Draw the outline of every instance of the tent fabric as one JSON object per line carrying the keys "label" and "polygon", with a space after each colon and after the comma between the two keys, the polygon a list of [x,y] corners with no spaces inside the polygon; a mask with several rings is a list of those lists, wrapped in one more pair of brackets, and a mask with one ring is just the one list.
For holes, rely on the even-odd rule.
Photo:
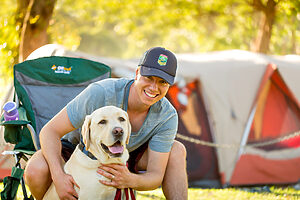
{"label": "tent fabric", "polygon": [[299,167],[300,165],[300,157],[288,159],[267,159],[259,155],[245,154],[241,156],[241,157],[235,168],[233,175],[230,182],[231,185],[253,185],[257,184],[261,185],[270,184],[283,184],[294,183],[298,182],[300,175]]}
{"label": "tent fabric", "polygon": [[[290,61],[280,58],[269,57],[264,55],[241,51],[226,51],[224,52],[217,52],[209,54],[195,54],[179,55],[179,66],[186,66],[179,69],[183,77],[191,79],[197,77],[200,79],[203,86],[203,93],[205,101],[207,105],[209,118],[211,122],[213,132],[215,139],[215,143],[220,144],[240,144],[251,110],[252,106],[261,84],[261,81],[269,63],[274,63],[279,69],[278,74],[282,68],[282,78],[287,77],[290,79],[293,75],[300,72],[300,68],[296,68],[300,63],[300,58]],[[223,184],[230,183],[233,171],[238,160],[239,149],[227,148],[219,149],[217,151],[221,179]],[[293,84],[291,80],[288,86],[296,97],[294,104],[299,105],[299,84],[295,84],[295,76]],[[293,152],[294,157],[300,155],[295,152]],[[284,168],[284,164],[280,167]],[[246,172],[251,174],[252,172]]]}
{"label": "tent fabric", "polygon": [[[274,72],[267,81],[263,90],[260,94],[258,101],[258,105],[256,110],[256,114],[254,122],[252,125],[251,130],[249,137],[249,142],[257,142],[263,140],[270,139],[274,139],[278,137],[278,132],[280,136],[283,135],[292,133],[300,129],[300,116],[299,107],[296,99],[289,90],[283,81],[277,69]],[[300,147],[300,137],[298,136],[287,141],[283,141],[278,144],[275,149],[287,147]],[[270,150],[270,146],[267,148]]]}
{"label": "tent fabric", "polygon": [[[200,92],[199,85],[199,81],[194,81],[183,86],[185,87],[180,88],[178,84],[176,84],[170,87],[167,97],[177,110],[179,116],[178,133],[183,134],[190,137],[211,142],[213,142],[212,135],[210,129],[209,122],[207,116],[206,110],[203,103],[203,99]],[[178,139],[181,142],[186,146],[187,150],[187,164],[188,178],[190,182],[196,181],[200,184],[199,180],[206,180],[213,181],[217,182],[220,178],[218,174],[218,166],[216,154],[215,149],[207,146],[199,145],[195,144],[191,144],[184,140]],[[204,183],[201,184],[204,186]]]}
{"label": "tent fabric", "polygon": [[[242,136],[252,103],[261,78],[264,71],[265,62],[262,59],[254,60],[250,57],[246,56],[236,56],[227,52],[227,55],[206,56],[208,57],[197,55],[187,55],[179,56],[179,66],[188,66],[183,69],[179,67],[179,72],[183,74],[184,77],[197,77],[201,80],[203,88],[203,93],[208,109],[208,114],[211,121],[212,129],[215,139],[215,143],[220,144],[239,144],[242,138]],[[222,184],[229,182],[234,165],[238,149],[234,148],[224,148],[222,149],[217,149],[217,153],[220,173],[224,180]]]}
{"label": "tent fabric", "polygon": [[[254,102],[252,107],[256,107],[256,111],[248,139],[248,143],[253,143],[277,138],[280,136],[289,134],[300,130],[300,110],[299,103],[287,86],[281,76],[276,66],[269,64],[266,68],[265,73],[263,77]],[[266,184],[273,183],[284,184],[290,182],[297,182],[300,177],[298,166],[300,166],[300,161],[299,152],[295,151],[295,149],[300,149],[300,135],[290,139],[265,146],[257,147],[267,152],[272,151],[282,152],[279,156],[272,159],[265,157],[266,153],[256,153],[244,151],[242,155],[239,155],[238,160],[234,168],[233,174],[229,183],[233,185],[258,184]],[[283,156],[282,148],[289,154],[289,159]]]}
{"label": "tent fabric", "polygon": [[[293,100],[286,103],[283,107],[290,107],[288,113],[294,113],[296,117],[299,109],[300,93],[299,75],[300,73],[300,56],[293,55],[283,56],[270,56],[262,54],[238,50],[223,51],[203,53],[177,54],[178,66],[177,76],[175,82],[179,88],[183,88],[196,80],[203,102],[197,102],[198,105],[202,104],[205,108],[209,129],[211,133],[210,137],[212,142],[216,144],[228,144],[233,147],[215,147],[214,150],[216,155],[218,172],[214,176],[219,177],[222,184],[234,184],[238,183],[236,177],[243,177],[237,172],[245,167],[248,163],[254,166],[260,166],[260,162],[255,163],[255,159],[250,159],[246,162],[243,162],[245,156],[252,158],[258,158],[257,160],[277,161],[276,167],[285,172],[284,168],[292,163],[300,157],[298,143],[291,148],[274,149],[269,151],[260,148],[256,148],[248,146],[241,147],[244,138],[245,144],[258,141],[250,141],[259,136],[251,132],[245,138],[246,129],[248,124],[251,131],[252,120],[249,121],[252,111],[256,126],[260,127],[264,127],[264,116],[255,116],[255,109],[272,109],[276,103],[271,101],[275,98],[286,99],[286,97],[294,96]],[[44,56],[62,56],[79,57],[88,59],[106,64],[112,68],[112,77],[134,77],[135,68],[137,67],[139,59],[126,60],[122,59],[98,57],[80,52],[69,51],[59,45],[49,44],[38,49],[30,55],[28,59]],[[275,74],[272,80],[270,75],[266,80],[266,84],[270,84],[270,86],[260,90],[263,84],[262,82],[269,64],[277,67],[277,72],[280,76],[285,86],[278,90],[278,87],[271,86],[272,81],[277,79]],[[186,122],[188,118],[183,113],[182,118],[182,126],[189,130],[195,124],[197,131],[187,136],[199,139],[206,125],[203,124],[199,125],[195,119],[191,119],[191,124]],[[187,94],[188,98],[181,95],[181,102],[187,102],[188,106],[185,108],[189,114],[195,113],[196,107],[190,105],[190,102],[196,102],[195,93]],[[258,108],[253,106],[261,94],[266,96],[260,96],[266,102],[271,102],[265,107]],[[294,182],[299,176],[295,174],[295,177],[285,180],[275,177],[270,183]],[[201,154],[192,159],[199,159],[190,167],[197,170],[199,167],[199,160],[206,159],[206,154]],[[187,141],[185,145],[193,151],[198,148],[196,144]],[[255,170],[247,174],[259,177],[263,180],[267,177],[262,176],[266,171],[261,174],[254,174]],[[246,184],[258,184],[257,179],[253,181],[245,181],[239,183]],[[196,176],[192,175],[190,179],[199,180]],[[284,91],[283,95],[277,95],[278,91]],[[272,139],[278,137],[278,135],[273,135]],[[188,158],[188,164],[193,162]],[[272,114],[268,118],[272,121]],[[269,170],[273,170],[271,164]],[[288,88],[290,95],[285,89]],[[271,181],[267,178],[265,182]],[[275,73],[270,70],[270,74]],[[294,124],[296,128],[297,120]],[[201,177],[205,180],[205,175]],[[285,125],[290,128],[289,124]],[[262,119],[260,123],[258,119]]]}

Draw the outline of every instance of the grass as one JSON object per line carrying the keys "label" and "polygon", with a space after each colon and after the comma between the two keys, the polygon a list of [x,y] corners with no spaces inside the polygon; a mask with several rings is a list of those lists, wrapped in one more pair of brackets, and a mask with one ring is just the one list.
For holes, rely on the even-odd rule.
{"label": "grass", "polygon": [[[255,188],[239,188],[217,189],[209,189],[189,188],[188,195],[188,200],[295,200],[300,199],[300,190],[296,190],[291,187],[281,188],[277,187],[270,187],[270,192],[265,192],[260,189],[262,188],[257,187]],[[146,200],[160,200],[165,199],[161,189],[158,189],[153,191],[139,192],[138,193],[137,199]]]}
{"label": "grass", "polygon": [[[248,200],[295,200],[300,199],[300,190],[297,190],[292,187],[278,187],[272,186],[268,188],[263,187],[241,188],[214,189],[209,189],[189,188],[188,195],[188,200]],[[161,200],[165,199],[161,189],[155,189],[157,190],[149,191],[137,192],[137,200]],[[22,196],[21,186],[19,188],[17,196],[17,200],[23,199]],[[1,192],[3,189],[3,183],[1,183],[0,188]]]}

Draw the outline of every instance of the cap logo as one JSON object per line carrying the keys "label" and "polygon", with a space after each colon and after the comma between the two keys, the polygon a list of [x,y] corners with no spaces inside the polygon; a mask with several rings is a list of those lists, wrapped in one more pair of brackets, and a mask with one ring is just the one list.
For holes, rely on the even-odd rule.
{"label": "cap logo", "polygon": [[166,55],[162,54],[161,53],[158,59],[158,61],[157,61],[160,66],[165,66],[167,63],[168,57]]}

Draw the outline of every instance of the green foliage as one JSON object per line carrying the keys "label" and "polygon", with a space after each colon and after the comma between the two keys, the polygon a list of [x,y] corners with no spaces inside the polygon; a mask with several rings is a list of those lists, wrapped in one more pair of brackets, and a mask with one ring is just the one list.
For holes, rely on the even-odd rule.
{"label": "green foliage", "polygon": [[[141,1],[131,0],[75,0],[58,0],[48,30],[52,43],[60,44],[72,50],[79,50],[89,53],[103,56],[127,58],[138,57],[148,48],[154,46],[164,46],[178,53],[191,52],[202,52],[231,49],[250,50],[251,45],[258,32],[261,13],[255,10],[251,5],[252,0],[226,0],[222,1],[204,0],[145,0]],[[292,54],[300,52],[300,1],[282,0],[278,3],[276,19],[273,29],[270,47],[270,54]],[[20,27],[16,24],[15,15],[17,0],[3,0],[1,6],[6,9],[0,9],[0,67],[0,77],[11,77],[11,67],[17,61]]]}
{"label": "green foliage", "polygon": [[6,91],[7,91],[12,80],[12,66],[16,63],[18,54],[18,47],[19,41],[18,32],[20,27],[16,25],[14,15],[16,8],[16,0],[5,0],[1,2],[1,7],[6,9],[0,9],[0,102],[4,96],[5,98]]}
{"label": "green foliage", "polygon": [[19,38],[18,33],[20,29],[20,26],[16,25],[15,18],[14,14],[16,10],[16,0],[5,0],[1,3],[1,7],[6,9],[0,9],[0,78],[1,76],[0,86],[1,86],[11,79],[12,75],[12,67],[17,61],[18,52]]}
{"label": "green foliage", "polygon": [[[126,58],[137,57],[146,49],[152,46],[161,45],[166,47],[176,52],[203,52],[230,49],[237,49],[250,50],[251,43],[256,36],[258,29],[259,13],[255,11],[248,1],[238,0],[213,1],[209,0],[198,1],[192,0],[160,0],[156,1],[150,0],[139,1],[129,0],[103,0],[100,2],[95,0],[89,1],[78,0],[78,1],[63,0],[58,2],[53,27],[62,24],[59,29],[55,28],[53,30],[59,30],[59,37],[53,38],[53,41],[63,42],[63,45],[78,49],[90,53],[105,56],[113,56]],[[300,42],[299,38],[293,39],[291,34],[285,33],[297,30],[297,25],[299,28],[299,21],[296,16],[298,11],[295,11],[296,3],[287,0],[280,2],[278,12],[277,22],[274,28],[274,36],[271,45],[271,54],[285,54],[294,53],[291,45],[296,44]],[[65,44],[67,40],[71,41],[70,37],[75,41],[73,46]],[[289,44],[289,48],[279,48],[283,45]],[[69,21],[70,25],[64,26]]]}
{"label": "green foliage", "polygon": [[270,47],[272,54],[293,54],[300,53],[300,45],[299,47],[300,39],[300,1],[289,1],[285,0],[278,4],[277,10],[279,14],[277,16],[275,26],[274,24],[273,29]]}

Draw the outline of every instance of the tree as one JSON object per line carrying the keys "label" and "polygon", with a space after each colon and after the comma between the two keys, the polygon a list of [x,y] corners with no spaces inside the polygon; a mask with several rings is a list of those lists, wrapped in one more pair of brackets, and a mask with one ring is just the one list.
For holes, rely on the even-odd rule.
{"label": "tree", "polygon": [[[18,57],[18,50],[19,38],[18,33],[20,29],[20,27],[16,25],[15,20],[14,14],[16,13],[16,0],[6,0],[2,2],[1,3],[1,7],[6,9],[0,9],[0,87],[6,84],[6,82],[10,81],[10,80],[12,76],[12,68],[13,64],[15,64]],[[1,96],[2,90],[1,92],[0,90],[0,98]]]}
{"label": "tree", "polygon": [[20,34],[19,55],[19,63],[26,59],[28,55],[36,49],[48,43],[49,39],[47,32],[47,29],[49,25],[49,22],[53,13],[54,7],[56,0],[17,0],[18,8],[16,14],[17,18],[15,23],[20,24],[21,30]]}
{"label": "tree", "polygon": [[272,35],[270,45],[270,52],[273,52],[277,54],[300,54],[300,44],[299,46],[300,40],[300,1],[295,1],[281,0],[277,7],[277,12],[278,12],[275,23],[274,23],[272,31]]}
{"label": "tree", "polygon": [[275,20],[276,12],[276,7],[280,0],[274,1],[276,0],[268,0],[265,6],[262,1],[263,0],[253,0],[252,6],[257,10],[261,12],[262,12],[260,24],[257,36],[255,39],[254,44],[251,49],[256,52],[267,53],[268,53],[269,49],[269,46],[272,33],[272,28]]}
{"label": "tree", "polygon": [[[79,50],[98,55],[128,58],[137,57],[146,49],[152,46],[162,45],[178,53],[191,52],[203,52],[232,49],[250,50],[253,43],[252,50],[274,54],[288,54],[300,52],[299,44],[300,40],[299,34],[300,18],[300,1],[288,0],[225,0],[221,1],[203,0],[145,0],[141,1],[127,0],[75,0],[3,0],[2,7],[6,9],[0,9],[0,56],[1,74],[10,73],[12,65],[16,63],[19,53],[21,62],[35,49],[47,43],[57,43],[73,50]],[[262,17],[260,25],[256,21],[261,15]]]}

